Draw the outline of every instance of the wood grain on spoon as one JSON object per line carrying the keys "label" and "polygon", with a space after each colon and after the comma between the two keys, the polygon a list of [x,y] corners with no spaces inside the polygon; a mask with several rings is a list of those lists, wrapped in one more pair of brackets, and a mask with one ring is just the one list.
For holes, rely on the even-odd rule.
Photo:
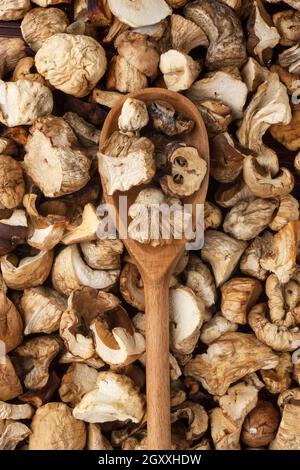
{"label": "wood grain on spoon", "polygon": [[[123,241],[130,255],[135,261],[142,277],[145,291],[146,317],[146,349],[147,411],[147,448],[153,450],[166,450],[171,448],[170,399],[169,341],[169,284],[171,275],[185,248],[185,240],[174,240],[171,244],[157,247],[141,244],[129,238]],[[182,201],[193,205],[193,215],[196,204],[204,204],[208,187],[209,173],[209,147],[207,133],[201,116],[194,104],[182,95],[165,89],[155,88],[149,88],[128,95],[121,99],[108,115],[102,130],[100,144],[100,149],[114,131],[118,130],[118,120],[123,104],[128,97],[135,98],[143,101],[148,105],[157,100],[165,101],[173,105],[177,112],[193,120],[195,124],[193,131],[186,135],[178,136],[178,140],[184,141],[190,145],[196,147],[203,158],[207,161],[208,167],[207,173],[198,192]],[[128,209],[135,200],[139,192],[144,186],[140,186],[123,193],[117,192],[112,196],[107,195],[105,181],[102,177],[103,192],[106,202],[114,206],[117,214],[117,229],[125,234],[128,220],[119,219],[119,195],[128,197]]]}

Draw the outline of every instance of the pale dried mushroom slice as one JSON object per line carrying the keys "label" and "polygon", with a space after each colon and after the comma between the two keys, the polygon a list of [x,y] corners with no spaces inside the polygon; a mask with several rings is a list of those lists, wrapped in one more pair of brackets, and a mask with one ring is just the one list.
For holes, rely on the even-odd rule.
{"label": "pale dried mushroom slice", "polygon": [[38,72],[49,81],[51,85],[65,93],[78,97],[84,97],[89,93],[103,76],[106,70],[107,62],[104,49],[96,40],[88,36],[57,33],[45,40],[35,56],[35,62]]}
{"label": "pale dried mushroom slice", "polygon": [[274,231],[278,231],[282,229],[287,223],[291,221],[295,221],[299,220],[300,216],[299,207],[299,203],[295,197],[290,194],[286,195],[287,196],[280,197],[279,202],[279,206],[275,217],[269,225],[270,229]]}
{"label": "pale dried mushroom slice", "polygon": [[26,257],[17,262],[15,258],[7,255],[1,258],[1,269],[4,281],[10,289],[21,290],[38,286],[44,283],[50,273],[53,261],[53,251],[40,251],[36,256]]}
{"label": "pale dried mushroom slice", "polygon": [[57,8],[34,8],[25,15],[21,24],[21,29],[22,35],[25,41],[34,52],[37,52],[42,46],[45,40],[57,33],[64,33],[69,25],[69,21],[65,12]]}
{"label": "pale dried mushroom slice", "polygon": [[107,372],[99,372],[97,382],[97,388],[86,394],[78,405],[73,409],[73,416],[78,419],[91,423],[102,423],[116,421],[125,421],[130,420],[134,423],[139,423],[142,419],[144,414],[145,400],[143,396],[130,378],[109,371]]}
{"label": "pale dried mushroom slice", "polygon": [[282,419],[279,426],[276,436],[274,440],[270,446],[270,450],[299,450],[300,446],[300,429],[299,425],[300,421],[300,408],[298,405],[286,404],[283,410]]}
{"label": "pale dried mushroom slice", "polygon": [[95,388],[98,374],[97,370],[85,364],[78,363],[74,363],[70,365],[67,371],[63,376],[61,382],[59,390],[59,394],[61,399],[64,403],[70,403],[70,405],[74,407],[81,400],[85,393],[89,392]]}
{"label": "pale dried mushroom slice", "polygon": [[225,283],[221,288],[221,292],[222,296],[221,301],[221,312],[224,317],[231,322],[243,325],[247,324],[247,317],[250,310],[256,303],[263,291],[261,283],[256,279],[241,277],[234,277]]}
{"label": "pale dried mushroom slice", "polygon": [[259,261],[262,268],[273,273],[277,276],[281,283],[286,283],[290,280],[296,269],[296,261],[299,239],[299,221],[295,222],[290,222],[286,225],[274,235],[270,248]]}
{"label": "pale dried mushroom slice", "polygon": [[[273,72],[265,82],[260,85],[245,111],[241,124],[237,132],[237,137],[242,145],[258,154],[257,161],[274,176],[278,172],[279,168],[277,156],[275,152],[264,144],[263,139],[264,135],[271,125],[276,124],[288,124],[292,116],[286,87],[281,83],[277,74]],[[244,160],[252,160],[252,157],[248,157]],[[245,179],[247,175],[245,171],[244,175]],[[250,170],[249,177],[251,177]]]}
{"label": "pale dried mushroom slice", "polygon": [[260,163],[261,160],[252,156],[247,156],[244,160],[243,176],[246,184],[254,196],[261,198],[283,197],[293,191],[294,185],[294,177],[289,169],[281,167],[279,173],[271,170],[267,167]]}
{"label": "pale dried mushroom slice", "polygon": [[295,351],[300,345],[300,330],[293,325],[291,326],[286,326],[270,322],[267,316],[268,310],[266,304],[262,303],[252,308],[248,316],[248,322],[258,339],[275,350],[278,351]]}
{"label": "pale dried mushroom slice", "polygon": [[17,375],[16,371],[12,362],[8,355],[2,355],[3,353],[5,354],[5,350],[1,351],[0,372],[0,400],[7,401],[11,400],[19,396],[23,391],[21,383]]}
{"label": "pale dried mushroom slice", "polygon": [[72,414],[72,409],[63,403],[58,403],[52,402],[38,408],[33,418],[31,426],[32,433],[29,439],[29,450],[80,450],[84,449],[86,442],[86,435],[85,424],[81,421],[75,419]]}
{"label": "pale dried mushroom slice", "polygon": [[31,125],[38,118],[46,115],[52,112],[53,104],[52,91],[41,83],[28,81],[28,80],[21,79],[14,82],[5,82],[0,79],[0,122],[5,125],[11,127],[26,125]]}
{"label": "pale dried mushroom slice", "polygon": [[171,168],[171,175],[165,175],[160,178],[160,184],[164,192],[171,196],[180,197],[188,197],[198,191],[204,179],[207,172],[207,164],[204,158],[203,159],[196,148],[180,142],[174,142],[168,144],[165,150],[168,164]]}
{"label": "pale dried mushroom slice", "polygon": [[194,22],[187,19],[180,15],[176,14],[172,14],[171,19],[171,39],[172,49],[178,50],[187,54],[193,49],[200,46],[208,47],[209,43],[208,39],[202,28],[195,24]]}
{"label": "pale dried mushroom slice", "polygon": [[66,299],[53,289],[44,286],[42,287],[37,287],[25,289],[20,300],[20,307],[24,324],[24,335],[36,333],[46,333],[50,334],[59,329],[61,316],[66,309],[67,304]]}
{"label": "pale dried mushroom slice", "polygon": [[299,65],[300,52],[300,48],[298,44],[297,44],[287,49],[285,49],[278,57],[278,61],[281,67],[285,68],[290,73],[294,75],[298,75],[300,70]]}
{"label": "pale dried mushroom slice", "polygon": [[70,364],[74,363],[85,364],[89,366],[98,370],[99,369],[103,368],[105,365],[103,361],[97,356],[95,355],[89,358],[85,359],[78,356],[73,355],[71,352],[67,351],[61,355],[58,362],[61,364]]}
{"label": "pale dried mushroom slice", "polygon": [[276,367],[279,360],[277,355],[268,347],[262,343],[252,334],[247,334],[236,332],[226,333],[208,347],[206,354],[198,355],[193,359],[189,361],[184,370],[185,376],[191,376],[197,379],[208,392],[214,395],[224,395],[229,387],[231,383],[235,382],[246,375],[261,369],[271,369]]}
{"label": "pale dried mushroom slice", "polygon": [[201,329],[200,339],[203,344],[209,345],[220,338],[223,335],[228,332],[235,332],[238,328],[238,324],[234,323],[223,317],[221,313],[218,313],[212,317],[209,321],[205,322]]}
{"label": "pale dried mushroom slice", "polygon": [[25,13],[31,8],[31,5],[30,0],[4,0],[1,2],[0,15],[0,20],[7,21],[13,21],[18,20],[24,17]]}
{"label": "pale dried mushroom slice", "polygon": [[110,108],[114,107],[117,103],[123,96],[123,94],[116,91],[110,91],[102,90],[95,88],[94,89],[92,93],[92,101],[108,108]]}
{"label": "pale dried mushroom slice", "polygon": [[223,228],[225,232],[233,236],[237,239],[246,241],[251,240],[261,233],[272,222],[276,210],[278,206],[278,201],[275,199],[268,199],[254,198],[247,201],[242,201],[237,203],[227,214],[224,220]]}
{"label": "pale dried mushroom slice", "polygon": [[141,72],[135,67],[128,63],[124,57],[118,55],[113,57],[109,64],[107,74],[107,79],[106,86],[107,90],[116,90],[121,93],[130,93],[147,87],[148,83],[147,76]]}
{"label": "pale dried mushroom slice", "polygon": [[[299,124],[300,120],[300,114],[299,110],[296,105],[292,110],[292,118],[289,123],[281,124],[275,124],[270,127],[270,131],[272,136],[284,146],[289,150],[294,151],[299,150],[300,146]],[[294,81],[297,82],[297,80]]]}
{"label": "pale dried mushroom slice", "polygon": [[133,187],[141,184],[145,184],[150,182],[154,176],[155,172],[154,149],[154,145],[151,140],[145,137],[137,138],[132,142],[124,156],[115,156],[109,151],[112,144],[111,139],[115,137],[113,135],[100,152],[98,157],[99,165],[99,170],[102,176],[105,180],[108,195],[112,195],[117,191],[126,191]]}
{"label": "pale dried mushroom slice", "polygon": [[192,289],[196,295],[204,301],[206,307],[210,307],[214,305],[216,301],[217,297],[216,288],[213,277],[209,269],[202,261],[199,257],[193,254],[194,255],[190,255],[188,264],[184,272],[185,278],[185,282],[186,286]]}
{"label": "pale dried mushroom slice", "polygon": [[89,171],[91,162],[87,155],[80,148],[77,138],[69,124],[63,118],[50,116],[41,119],[37,119],[30,130],[30,134],[25,148],[26,152],[24,159],[24,166],[25,170],[35,183],[39,187],[46,197],[54,197],[75,192],[84,187],[90,179]]}
{"label": "pale dried mushroom slice", "polygon": [[213,230],[207,230],[205,233],[204,245],[202,249],[201,254],[203,260],[209,262],[212,268],[214,275],[217,287],[227,281],[234,270],[247,246],[247,243],[243,241],[237,240],[219,231]]}
{"label": "pale dried mushroom slice", "polygon": [[269,65],[272,58],[273,48],[280,42],[280,34],[274,25],[271,17],[270,17],[265,9],[261,0],[254,0],[251,13],[250,14],[247,25],[248,33],[247,48],[249,53],[256,56],[262,65]]}
{"label": "pale dried mushroom slice", "polygon": [[14,359],[16,363],[20,367],[21,373],[25,375],[24,384],[27,389],[34,391],[39,390],[46,386],[49,379],[49,368],[52,361],[59,352],[61,348],[61,340],[55,336],[39,336],[28,340],[23,343],[14,350]]}
{"label": "pale dried mushroom slice", "polygon": [[220,227],[223,218],[221,210],[218,206],[208,201],[205,201],[204,206],[204,229],[206,230],[209,228],[216,229]]}
{"label": "pale dried mushroom slice", "polygon": [[[151,118],[151,122],[153,126],[156,130],[169,137],[175,136],[188,133],[192,131],[194,127],[194,122],[190,119],[180,114],[177,114],[175,108],[169,102],[158,100],[151,103],[149,107],[149,113]],[[163,151],[167,141],[162,141]]]}
{"label": "pale dried mushroom slice", "polygon": [[126,302],[141,311],[145,311],[145,302],[144,289],[141,277],[139,273],[138,269],[135,264],[129,262],[125,264],[120,275],[120,291],[122,295]]}
{"label": "pale dried mushroom slice", "polygon": [[157,75],[158,67],[160,56],[157,44],[150,38],[146,35],[144,35],[131,31],[125,31],[117,36],[114,45],[119,55],[125,59],[129,64],[140,72],[148,77],[153,77]]}
{"label": "pale dried mushroom slice", "polygon": [[96,240],[98,234],[96,233],[100,223],[100,219],[98,217],[96,208],[93,204],[89,203],[84,206],[82,211],[81,218],[81,223],[78,225],[73,225],[69,224],[66,228],[65,234],[62,238],[62,243],[66,245],[73,245],[71,244],[86,242]]}
{"label": "pale dried mushroom slice", "polygon": [[209,425],[209,418],[207,413],[204,407],[197,403],[186,401],[179,406],[176,410],[172,412],[171,418],[171,422],[174,423],[183,419],[187,419],[188,423],[188,427],[186,431],[186,439],[189,441],[193,441],[198,439],[202,437],[207,430]]}
{"label": "pale dried mushroom slice", "polygon": [[170,316],[171,328],[170,333],[171,337],[170,341],[171,345],[171,350],[176,353],[183,354],[188,354],[192,353],[198,341],[200,334],[200,330],[204,320],[205,305],[201,298],[197,297],[190,288],[183,286],[179,286],[170,289]]}
{"label": "pale dried mushroom slice", "polygon": [[222,207],[226,208],[230,208],[241,201],[247,201],[251,200],[254,196],[246,184],[243,179],[238,179],[237,182],[229,184],[221,184],[217,190],[215,194],[215,202]]}
{"label": "pale dried mushroom slice", "polygon": [[25,184],[24,182],[22,168],[19,162],[15,160],[11,157],[7,155],[0,155],[0,204],[6,208],[11,209],[17,207],[22,201],[25,191]]}
{"label": "pale dried mushroom slice", "polygon": [[279,362],[275,369],[269,370],[262,370],[261,373],[262,380],[263,380],[267,389],[270,393],[275,394],[281,393],[288,389],[291,384],[292,380],[292,373],[293,367],[290,353],[284,352],[279,355]]}
{"label": "pale dried mushroom slice", "polygon": [[243,113],[243,109],[246,102],[248,92],[247,87],[240,78],[221,70],[219,70],[209,74],[205,77],[197,81],[191,86],[187,92],[187,96],[197,105],[209,100],[217,101],[229,107],[229,111],[231,109],[233,120],[241,117]]}
{"label": "pale dried mushroom slice", "polygon": [[97,289],[107,289],[112,287],[116,282],[119,276],[120,272],[118,269],[107,270],[94,270],[87,265],[82,258],[79,250],[78,245],[74,244],[62,250],[55,259],[52,272],[52,282],[55,289],[64,295],[70,295],[71,292],[83,286],[91,287]]}
{"label": "pale dried mushroom slice", "polygon": [[88,242],[84,242],[80,244],[80,247],[85,261],[91,268],[96,269],[110,270],[111,269],[120,269],[121,263],[121,256],[124,250],[124,246],[121,240],[115,239],[105,239],[101,240],[95,240]]}
{"label": "pale dried mushroom slice", "polygon": [[121,3],[117,0],[108,0],[108,4],[112,14],[118,18],[122,22],[132,27],[138,27],[152,25],[161,21],[171,14],[172,10],[164,0],[157,0],[154,5],[146,0],[136,0],[133,2],[130,0],[126,0]]}
{"label": "pale dried mushroom slice", "polygon": [[247,416],[243,424],[241,438],[244,444],[251,448],[263,447],[268,446],[275,436],[280,422],[280,415],[278,411],[271,402],[264,400],[259,400],[256,406]]}
{"label": "pale dried mushroom slice", "polygon": [[192,100],[200,112],[205,124],[209,137],[213,137],[218,134],[226,132],[230,123],[232,122],[232,112],[230,106],[226,105],[220,101],[211,99],[198,101],[196,100]]}
{"label": "pale dried mushroom slice", "polygon": [[120,131],[125,133],[130,132],[138,132],[147,125],[149,121],[149,117],[146,104],[142,101],[137,99],[131,98],[127,98],[122,107],[121,113],[118,120],[118,124]]}
{"label": "pale dried mushroom slice", "polygon": [[171,49],[161,55],[160,58],[159,68],[163,75],[164,81],[168,89],[177,92],[189,89],[198,76],[201,70],[200,63],[194,60],[188,55],[175,49]]}
{"label": "pale dried mushroom slice", "polygon": [[240,263],[240,268],[243,273],[250,276],[263,281],[267,278],[267,271],[261,266],[260,261],[270,249],[272,242],[273,236],[270,232],[266,231],[261,237],[256,237],[250,244],[242,256]]}
{"label": "pale dried mushroom slice", "polygon": [[291,46],[299,43],[300,39],[299,29],[300,23],[300,12],[290,9],[289,10],[278,12],[273,15],[273,21],[279,33],[281,38],[280,40],[280,44],[286,46]]}
{"label": "pale dried mushroom slice", "polygon": [[[267,68],[259,64],[253,57],[249,57],[248,60],[241,71],[241,73],[243,80],[246,84],[249,92],[255,92],[260,85],[268,79],[270,72]],[[270,70],[274,72],[277,70],[273,70],[272,66]]]}
{"label": "pale dried mushroom slice", "polygon": [[21,38],[10,38],[6,37],[4,38],[0,38],[0,56],[1,60],[0,71],[0,77],[2,78],[9,72],[13,71],[19,60],[23,58],[26,54],[25,49],[25,44]]}
{"label": "pale dried mushroom slice", "polygon": [[221,183],[229,183],[235,181],[241,173],[243,168],[243,162],[244,158],[243,149],[238,148],[232,138],[228,133],[220,133],[210,140],[211,163],[210,172],[214,179]]}
{"label": "pale dried mushroom slice", "polygon": [[14,349],[22,342],[23,336],[23,324],[22,319],[15,305],[9,299],[4,292],[0,292],[0,339],[5,345],[5,349],[7,353]]}
{"label": "pale dried mushroom slice", "polygon": [[241,66],[247,59],[242,28],[239,18],[233,10],[225,4],[211,0],[200,0],[187,4],[184,9],[184,16],[188,19],[194,22],[203,29],[209,40],[209,46],[206,58],[206,64],[209,69],[217,69],[226,66]]}
{"label": "pale dried mushroom slice", "polygon": [[29,419],[33,416],[34,412],[34,410],[32,406],[28,404],[9,404],[1,401],[0,404],[0,419],[3,420],[7,419],[12,420],[20,420]]}
{"label": "pale dried mushroom slice", "polygon": [[25,243],[28,230],[28,226],[25,211],[19,209],[15,209],[10,217],[6,219],[6,218],[0,220],[0,256],[7,254],[11,252],[19,245]]}
{"label": "pale dried mushroom slice", "polygon": [[16,447],[30,435],[31,431],[25,424],[19,422],[15,422],[8,420],[3,422],[3,426],[0,438],[0,450],[15,450]]}
{"label": "pale dried mushroom slice", "polygon": [[281,284],[277,276],[272,273],[267,279],[265,287],[265,291],[268,298],[268,304],[270,317],[271,321],[284,328],[295,327],[294,332],[297,332],[296,326],[300,320],[300,311],[299,307],[300,301],[299,274],[299,269],[298,266],[290,281],[285,284]]}

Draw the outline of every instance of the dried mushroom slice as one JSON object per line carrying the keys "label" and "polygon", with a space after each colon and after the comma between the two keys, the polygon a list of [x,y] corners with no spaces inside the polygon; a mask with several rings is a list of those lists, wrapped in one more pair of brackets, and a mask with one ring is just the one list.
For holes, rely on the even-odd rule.
{"label": "dried mushroom slice", "polygon": [[280,44],[286,46],[291,46],[299,43],[300,39],[299,29],[300,23],[300,12],[292,9],[287,10],[279,12],[273,15],[273,21],[279,33],[281,38],[280,40]]}
{"label": "dried mushroom slice", "polygon": [[49,81],[51,85],[65,93],[78,97],[84,97],[91,91],[104,74],[106,70],[107,62],[104,50],[100,44],[94,39],[88,36],[61,33],[55,34],[44,41],[42,46],[38,51],[35,57],[36,70]]}
{"label": "dried mushroom slice", "polygon": [[26,55],[25,48],[25,44],[21,38],[10,38],[4,37],[6,38],[0,38],[0,56],[1,60],[0,71],[0,77],[3,78],[8,72],[12,72],[20,59],[21,59]]}
{"label": "dried mushroom slice", "polygon": [[190,255],[188,264],[184,272],[186,281],[186,286],[190,288],[194,291],[196,295],[204,301],[206,307],[210,307],[214,305],[216,301],[217,297],[216,288],[213,277],[208,267],[202,262],[200,258],[195,255]]}
{"label": "dried mushroom slice", "polygon": [[289,123],[281,124],[275,124],[270,127],[270,131],[272,136],[279,142],[289,150],[294,151],[299,150],[300,146],[299,126],[300,116],[299,110],[296,105],[292,111],[292,118]]}
{"label": "dried mushroom slice", "polygon": [[13,303],[9,299],[4,292],[0,292],[0,339],[5,345],[5,349],[7,353],[14,349],[22,342],[23,336],[23,324],[22,319],[17,309]]}
{"label": "dried mushroom slice", "polygon": [[120,273],[119,269],[111,269],[107,270],[93,269],[86,264],[83,260],[77,244],[72,245],[67,247],[60,252],[55,259],[52,272],[52,282],[55,289],[63,295],[70,295],[75,290],[83,286],[91,287],[97,289],[107,289],[112,287],[116,282]]}
{"label": "dried mushroom slice", "polygon": [[5,82],[0,79],[0,122],[5,125],[11,127],[26,125],[32,125],[37,118],[44,116],[52,112],[53,104],[53,100],[52,93],[49,88],[36,81],[30,81],[21,79],[14,82]]}
{"label": "dried mushroom slice", "polygon": [[120,276],[120,291],[126,302],[141,311],[145,311],[145,304],[144,289],[143,285],[142,280],[137,267],[133,263],[127,262],[124,266]]}
{"label": "dried mushroom slice", "polygon": [[125,58],[119,55],[113,57],[109,64],[107,74],[107,79],[106,86],[107,90],[116,90],[121,93],[130,93],[147,87],[148,83],[147,76],[141,72],[136,68],[127,62]]}
{"label": "dried mushroom slice", "polygon": [[20,209],[15,209],[12,214],[9,218],[0,220],[0,256],[7,254],[11,252],[19,245],[25,243],[27,232],[28,232],[27,219],[24,211]]}
{"label": "dried mushroom slice", "polygon": [[188,425],[186,432],[186,439],[189,441],[193,441],[201,438],[208,429],[209,419],[207,412],[206,413],[205,408],[197,403],[187,401],[180,405],[176,410],[172,412],[171,418],[171,422],[174,423],[183,419],[187,419]]}
{"label": "dried mushroom slice", "polygon": [[30,0],[5,0],[1,2],[0,15],[0,20],[7,21],[13,21],[18,20],[24,17],[25,13],[31,8],[31,5]]}
{"label": "dried mushroom slice", "polygon": [[117,239],[116,240],[104,239],[102,240],[95,240],[81,243],[80,246],[85,261],[91,268],[96,269],[110,270],[111,269],[120,269],[121,263],[121,256],[123,252],[124,248],[122,241]]}
{"label": "dried mushroom slice", "polygon": [[62,238],[62,242],[66,245],[71,245],[77,243],[92,241],[96,240],[97,236],[97,231],[100,221],[97,215],[96,207],[93,204],[89,203],[83,207],[82,213],[80,218],[82,222],[78,225],[73,225],[71,224],[67,225],[65,233]]}
{"label": "dried mushroom slice", "polygon": [[132,98],[128,98],[124,103],[122,107],[121,113],[118,120],[118,123],[120,131],[125,133],[132,132],[137,132],[147,125],[149,121],[149,117],[146,104],[143,101]]}
{"label": "dried mushroom slice", "polygon": [[279,427],[278,431],[274,440],[271,444],[270,447],[271,450],[299,450],[300,444],[300,429],[299,425],[300,421],[300,408],[298,405],[288,404],[284,406],[282,418]]}
{"label": "dried mushroom slice", "polygon": [[238,148],[232,138],[228,133],[217,134],[210,142],[211,162],[210,173],[219,183],[229,183],[235,181],[241,173],[243,168],[243,162],[244,158],[243,149]]}
{"label": "dried mushroom slice", "polygon": [[267,278],[267,271],[261,266],[260,261],[266,254],[270,249],[272,242],[273,236],[270,232],[266,231],[261,237],[256,237],[250,244],[242,256],[240,263],[240,268],[243,273],[250,276],[263,281]]}
{"label": "dried mushroom slice", "polygon": [[190,196],[199,190],[207,171],[207,163],[200,155],[197,149],[184,143],[176,142],[168,144],[165,150],[169,165],[171,168],[171,175],[165,175],[160,178],[160,183],[162,188],[165,193],[171,196],[184,197]]}
{"label": "dried mushroom slice", "polygon": [[170,137],[188,133],[192,131],[194,127],[194,122],[190,119],[181,115],[182,114],[177,115],[175,108],[171,104],[161,100],[157,100],[152,103],[149,107],[149,114],[151,118],[151,122],[154,128],[158,131]]}
{"label": "dried mushroom slice", "polygon": [[286,194],[288,195],[280,197],[279,202],[279,206],[275,217],[269,225],[270,229],[274,231],[278,231],[284,227],[288,223],[291,221],[295,221],[299,220],[300,216],[299,207],[299,203],[295,197],[290,194]]}
{"label": "dried mushroom slice", "polygon": [[235,277],[226,282],[221,288],[221,292],[222,296],[221,301],[221,312],[224,317],[231,322],[244,325],[247,324],[247,317],[250,310],[255,304],[263,291],[261,283],[257,279],[239,277]]}
{"label": "dried mushroom slice", "polygon": [[80,148],[77,138],[69,124],[63,118],[50,116],[44,118],[36,120],[30,131],[30,135],[25,148],[26,152],[24,160],[24,166],[25,170],[35,183],[39,187],[46,197],[55,197],[75,192],[84,187],[90,179],[89,171],[91,162],[87,155]]}
{"label": "dried mushroom slice", "polygon": [[201,329],[200,339],[203,344],[209,345],[220,338],[223,335],[228,332],[235,332],[238,328],[238,324],[232,322],[223,317],[220,312],[212,317],[209,321],[205,322]]}
{"label": "dried mushroom slice", "polygon": [[0,450],[15,450],[15,448],[31,434],[31,430],[24,424],[19,422],[15,422],[8,420],[3,422],[2,420],[3,426],[0,438]]}
{"label": "dried mushroom slice", "polygon": [[22,420],[29,419],[33,416],[34,412],[34,410],[32,406],[28,404],[9,404],[4,402],[0,402],[0,419],[3,420],[7,419],[12,420]]}
{"label": "dried mushroom slice", "polygon": [[201,252],[202,259],[210,263],[212,267],[217,287],[226,282],[234,270],[247,246],[247,243],[243,241],[237,240],[221,232],[214,230],[207,230],[205,233],[204,245]]}
{"label": "dried mushroom slice", "polygon": [[171,39],[172,49],[176,49],[187,54],[193,49],[200,46],[205,46],[206,48],[209,44],[208,38],[202,29],[192,21],[189,20],[178,14],[171,14]]}
{"label": "dried mushroom slice", "polygon": [[209,228],[216,229],[220,227],[223,218],[221,210],[217,205],[208,201],[205,201],[204,206],[204,229],[206,230]]}
{"label": "dried mushroom slice", "polygon": [[[246,84],[249,92],[255,92],[259,86],[269,78],[270,71],[261,65],[251,56],[246,63],[241,71],[242,76],[243,80]],[[273,72],[272,66],[272,65],[271,70]]]}
{"label": "dried mushroom slice", "polygon": [[97,370],[85,364],[72,363],[62,378],[61,383],[59,390],[59,394],[61,399],[64,403],[69,403],[73,406],[80,402],[85,393],[89,392],[95,388],[98,374]]}
{"label": "dried mushroom slice", "polygon": [[67,304],[66,299],[53,289],[46,287],[35,287],[33,288],[25,289],[20,300],[20,307],[24,324],[24,335],[36,333],[52,333],[58,330],[59,328],[61,316],[66,309]]}
{"label": "dried mushroom slice", "polygon": [[125,421],[130,420],[134,423],[138,423],[142,420],[144,413],[145,402],[144,398],[132,380],[124,375],[120,375],[110,371],[98,373],[96,388],[92,391],[85,394],[82,400],[73,410],[73,416],[77,419],[90,423],[102,423],[116,421]]}
{"label": "dried mushroom slice", "polygon": [[15,160],[11,157],[7,155],[0,155],[0,204],[6,208],[11,209],[17,207],[21,202],[23,198],[25,191],[25,184],[24,182],[22,168],[19,162]]}
{"label": "dried mushroom slice", "polygon": [[212,344],[208,348],[206,353],[198,356],[188,362],[184,370],[185,376],[191,376],[197,379],[210,394],[217,395],[224,395],[231,383],[235,382],[246,375],[261,369],[268,368],[268,369],[275,368],[278,363],[278,357],[271,349],[262,343],[252,334],[247,334],[236,332],[231,332],[225,334]]}
{"label": "dried mushroom slice", "polygon": [[52,402],[38,408],[33,418],[31,427],[32,432],[29,438],[29,450],[80,450],[84,449],[86,441],[86,435],[85,424],[81,421],[75,419],[72,414],[72,409],[65,405],[67,404]]}
{"label": "dried mushroom slice", "polygon": [[19,396],[23,391],[21,383],[17,375],[16,371],[12,362],[8,355],[3,356],[5,357],[1,356],[0,367],[0,400],[7,401],[11,400]]}
{"label": "dried mushroom slice", "polygon": [[122,22],[132,27],[138,27],[152,25],[161,21],[171,14],[171,9],[165,1],[166,0],[159,0],[154,4],[150,3],[146,0],[138,0],[134,2],[130,0],[126,0],[121,3],[117,0],[108,0],[108,4],[112,14],[118,18]]}
{"label": "dried mushroom slice", "polygon": [[189,89],[198,76],[201,70],[200,63],[194,60],[188,55],[175,49],[171,49],[161,55],[160,58],[159,68],[163,75],[164,81],[168,89],[177,92]]}
{"label": "dried mushroom slice", "polygon": [[275,369],[269,370],[262,370],[261,373],[262,380],[263,380],[267,389],[270,393],[275,394],[281,393],[288,389],[291,384],[292,380],[292,362],[290,353],[284,352],[279,355],[279,362]]}
{"label": "dried mushroom slice", "polygon": [[222,3],[211,0],[200,0],[187,4],[184,9],[184,16],[188,19],[194,22],[203,29],[209,40],[209,46],[206,58],[206,64],[209,69],[217,69],[226,66],[241,66],[247,59],[243,33],[241,24],[239,19],[235,12],[228,6]]}
{"label": "dried mushroom slice", "polygon": [[22,35],[25,41],[34,52],[37,52],[42,46],[45,40],[57,33],[64,33],[69,25],[69,21],[65,12],[57,8],[51,8],[47,9],[43,8],[34,8],[26,14],[21,24],[21,29]]}

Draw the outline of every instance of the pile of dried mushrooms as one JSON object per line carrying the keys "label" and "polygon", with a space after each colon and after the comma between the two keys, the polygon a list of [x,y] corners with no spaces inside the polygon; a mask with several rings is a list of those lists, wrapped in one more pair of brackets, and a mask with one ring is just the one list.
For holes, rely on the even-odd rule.
{"label": "pile of dried mushrooms", "polygon": [[[205,241],[202,251],[186,253],[175,270],[170,287],[170,371],[172,395],[172,444],[174,449],[217,450],[263,449],[300,450],[300,231],[298,175],[300,171],[300,0],[154,0],[95,0],[89,10],[86,0],[71,0],[61,4],[59,0],[2,0],[0,10],[0,28],[9,30],[10,21],[19,23],[18,33],[0,39],[0,425],[0,449],[124,449],[146,449],[144,290],[139,273],[120,240],[99,240],[96,233],[99,222],[96,210],[102,198],[97,162],[100,131],[108,111],[122,95],[147,87],[164,87],[187,95],[198,107],[209,133],[211,159],[209,196],[205,206]],[[169,127],[153,144],[134,134],[136,147],[142,144],[142,160],[148,163],[146,181],[166,158],[166,139],[179,133],[188,124],[177,119],[171,109],[169,113]],[[118,123],[124,139],[147,124],[148,116],[139,109],[140,123],[135,122],[137,112],[128,101]],[[154,103],[150,115],[160,132],[160,103]],[[163,177],[162,188],[168,186],[166,198],[174,195],[174,182]],[[157,191],[140,197],[161,199]],[[113,193],[116,176],[112,168],[110,184]],[[183,191],[195,191],[194,183],[189,181]],[[107,164],[120,154],[116,147]]]}

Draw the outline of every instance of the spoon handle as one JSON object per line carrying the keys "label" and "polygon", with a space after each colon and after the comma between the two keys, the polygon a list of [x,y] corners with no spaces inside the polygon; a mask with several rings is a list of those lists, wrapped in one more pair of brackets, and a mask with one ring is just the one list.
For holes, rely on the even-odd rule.
{"label": "spoon handle", "polygon": [[170,397],[170,377],[169,354],[169,287],[170,277],[167,273],[160,277],[149,276],[147,273],[143,277],[145,294],[146,316],[146,373],[147,395],[147,448],[150,450],[167,450],[171,449]]}

